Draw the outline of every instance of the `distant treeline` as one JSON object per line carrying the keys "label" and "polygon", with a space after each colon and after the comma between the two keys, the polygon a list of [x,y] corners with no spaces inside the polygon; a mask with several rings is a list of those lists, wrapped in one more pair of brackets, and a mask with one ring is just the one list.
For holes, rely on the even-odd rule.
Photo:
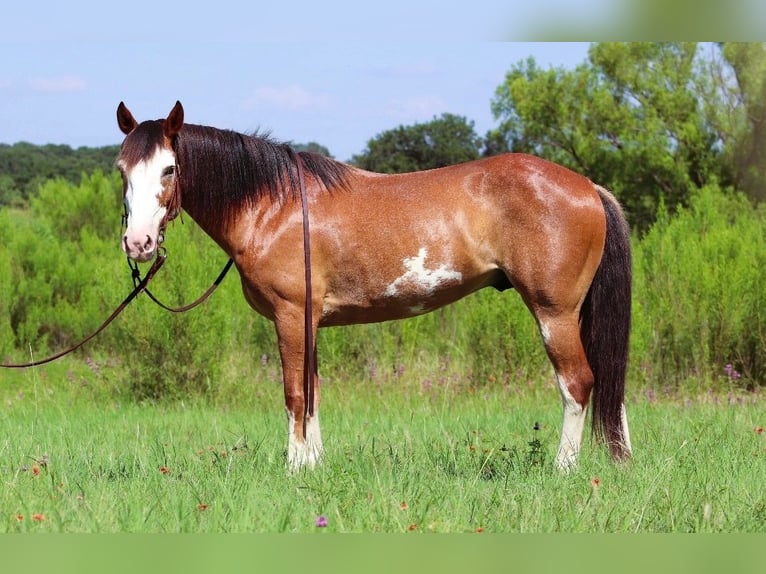
{"label": "distant treeline", "polygon": [[[12,145],[0,144],[0,206],[26,207],[31,197],[35,196],[40,186],[50,179],[60,178],[70,183],[77,185],[81,182],[83,175],[92,173],[97,170],[106,173],[115,169],[114,164],[119,151],[119,145],[96,147],[85,147],[73,148],[67,145],[37,145],[26,142],[20,142]],[[297,151],[307,150],[330,155],[326,147],[314,142],[304,144],[292,144]]]}
{"label": "distant treeline", "polygon": [[118,145],[99,147],[80,147],[75,149],[67,145],[37,145],[25,142],[20,142],[12,145],[0,144],[0,205],[24,205],[36,192],[42,183],[52,178],[61,178],[73,184],[79,184],[84,173],[89,174],[98,169],[105,173],[113,169],[119,149]]}

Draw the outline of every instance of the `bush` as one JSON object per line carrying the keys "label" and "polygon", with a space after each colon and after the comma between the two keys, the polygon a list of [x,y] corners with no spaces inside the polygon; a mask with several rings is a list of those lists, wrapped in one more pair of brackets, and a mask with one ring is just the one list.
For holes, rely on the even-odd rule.
{"label": "bush", "polygon": [[[188,394],[203,394],[214,391],[231,354],[246,353],[254,364],[265,350],[253,348],[250,331],[255,315],[246,304],[240,292],[236,271],[232,271],[213,297],[205,304],[187,313],[173,314],[161,309],[145,295],[141,295],[115,324],[103,341],[124,367],[128,376],[128,383],[136,399],[184,396]],[[168,231],[166,244],[168,259],[149,287],[152,293],[167,305],[176,306],[189,303],[208,288],[228,258],[195,224],[188,222],[184,225],[175,224]],[[113,249],[112,256],[119,256]]]}
{"label": "bush", "polygon": [[[634,305],[629,386],[644,385],[673,386],[689,379],[732,382],[750,387],[764,384],[766,359],[766,313],[763,294],[766,265],[766,210],[755,210],[742,195],[722,192],[713,186],[704,189],[673,217],[662,207],[656,223],[641,240],[634,240]],[[68,346],[94,330],[133,288],[129,271],[119,247],[119,177],[97,173],[83,179],[78,187],[58,179],[45,184],[29,210],[0,209],[0,353],[9,358],[36,356]],[[375,382],[397,381],[403,377],[417,385],[458,384],[476,388],[486,384],[514,385],[553,377],[535,322],[517,293],[488,289],[436,312],[410,320],[321,330],[318,338],[320,370],[324,380],[340,377]],[[166,313],[143,295],[79,355],[102,357],[113,371],[112,382],[139,400],[202,394],[241,396],[241,392],[258,392],[253,383],[277,383],[281,378],[274,326],[247,306],[234,271],[208,303],[182,316]],[[224,253],[188,218],[171,226],[167,234],[168,261],[152,283],[151,291],[171,306],[189,302],[209,286],[227,259]]]}
{"label": "bush", "polygon": [[734,370],[741,375],[741,381],[748,386],[763,385],[766,377],[766,309],[764,305],[764,285],[766,281],[766,213],[753,207],[742,194],[722,193],[715,185],[700,190],[692,199],[689,208],[680,208],[672,219],[664,206],[660,209],[657,221],[636,247],[633,349],[633,362],[649,379],[671,383],[690,377],[737,379]]}

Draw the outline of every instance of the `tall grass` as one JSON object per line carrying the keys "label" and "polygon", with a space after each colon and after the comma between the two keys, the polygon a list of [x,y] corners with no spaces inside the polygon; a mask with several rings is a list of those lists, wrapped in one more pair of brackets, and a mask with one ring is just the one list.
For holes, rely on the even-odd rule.
{"label": "tall grass", "polygon": [[469,391],[445,384],[426,387],[410,377],[384,383],[335,381],[324,384],[322,415],[327,455],[317,470],[288,474],[285,464],[286,431],[279,384],[271,383],[245,401],[213,404],[200,400],[136,404],[91,395],[95,374],[86,371],[70,374],[74,382],[48,371],[36,371],[12,392],[3,392],[4,416],[0,422],[0,532],[640,532],[765,532],[766,494],[762,479],[766,466],[766,436],[758,429],[764,424],[762,402],[758,395],[632,396],[629,410],[636,457],[625,466],[614,466],[602,446],[586,441],[578,470],[564,476],[553,467],[561,410],[555,389],[517,385]]}

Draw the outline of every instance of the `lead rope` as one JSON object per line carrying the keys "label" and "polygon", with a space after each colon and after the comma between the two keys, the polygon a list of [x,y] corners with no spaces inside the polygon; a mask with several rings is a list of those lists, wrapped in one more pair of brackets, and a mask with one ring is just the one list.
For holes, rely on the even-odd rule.
{"label": "lead rope", "polygon": [[310,240],[308,204],[305,188],[303,164],[300,155],[296,153],[295,157],[302,208],[303,226],[303,236],[305,279],[305,314],[304,331],[305,335],[303,388],[305,401],[303,430],[304,438],[306,438],[307,419],[314,416],[314,409],[316,358],[313,328],[312,284],[311,271]]}

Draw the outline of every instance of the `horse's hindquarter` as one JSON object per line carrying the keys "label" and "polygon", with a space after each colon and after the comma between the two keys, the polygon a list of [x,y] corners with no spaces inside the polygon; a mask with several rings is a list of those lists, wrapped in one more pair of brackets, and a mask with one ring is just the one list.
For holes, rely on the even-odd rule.
{"label": "horse's hindquarter", "polygon": [[531,308],[548,307],[557,312],[571,312],[578,309],[591,283],[600,262],[604,246],[606,230],[605,214],[601,200],[592,182],[583,176],[557,164],[532,156],[521,154],[511,154],[498,157],[500,166],[493,173],[489,187],[498,199],[498,210],[502,217],[502,235],[498,246],[502,263],[511,281]]}

